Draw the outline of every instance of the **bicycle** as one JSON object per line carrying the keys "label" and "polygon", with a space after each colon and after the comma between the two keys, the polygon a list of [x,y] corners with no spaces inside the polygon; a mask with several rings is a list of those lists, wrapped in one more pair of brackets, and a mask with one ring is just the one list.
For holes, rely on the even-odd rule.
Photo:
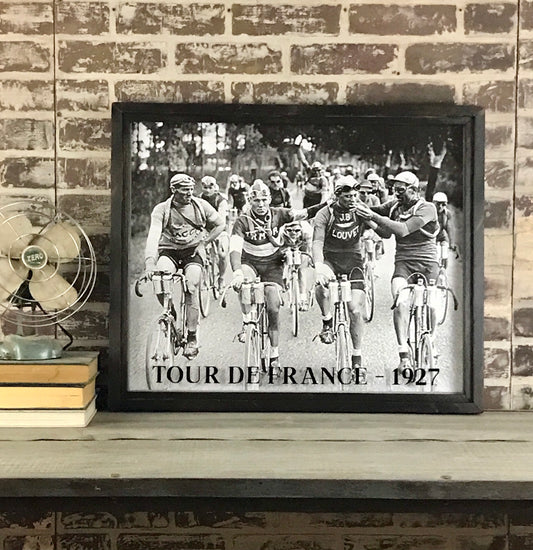
{"label": "bicycle", "polygon": [[[148,389],[153,389],[153,373],[155,368],[157,382],[161,383],[161,374],[173,366],[175,357],[183,350],[186,344],[186,309],[185,301],[186,283],[184,273],[172,273],[165,271],[154,271],[151,277],[152,286],[154,294],[163,296],[162,311],[151,328],[147,338],[145,357],[145,372]],[[150,280],[149,276],[143,275],[135,282],[135,292],[138,297],[144,297],[140,290],[140,285]],[[173,299],[173,294],[177,294],[177,300]],[[173,306],[176,301],[177,307]]]}
{"label": "bicycle", "polygon": [[213,242],[206,245],[206,258],[202,269],[199,287],[199,301],[201,314],[204,318],[208,316],[210,309],[210,299],[211,293],[216,301],[219,297],[220,293],[218,285],[219,274],[218,255],[216,248],[216,244]]}
{"label": "bicycle", "polygon": [[376,242],[370,237],[365,237],[362,239],[363,267],[363,275],[365,298],[365,306],[363,312],[363,320],[368,323],[373,320],[375,305],[374,264],[376,257]]}
{"label": "bicycle", "polygon": [[[437,243],[438,249],[439,272],[436,281],[436,285],[438,290],[437,294],[436,307],[437,324],[442,325],[446,320],[449,303],[449,294],[452,292],[449,286],[447,272],[447,268],[449,245],[445,240],[440,243]],[[456,259],[460,256],[455,248],[455,257]]]}
{"label": "bicycle", "polygon": [[[239,291],[240,300],[242,304],[251,306],[250,311],[250,320],[244,324],[244,368],[257,368],[258,384],[261,374],[268,372],[270,365],[270,343],[268,335],[268,321],[265,297],[265,287],[270,286],[275,286],[279,289],[279,285],[272,282],[261,282],[258,277],[255,280],[245,279]],[[226,294],[231,285],[225,288],[221,298],[221,307],[226,308]]]}
{"label": "bicycle", "polygon": [[[300,312],[299,308],[301,299],[300,296],[300,286],[299,281],[300,275],[300,271],[302,264],[302,257],[309,258],[311,267],[314,267],[312,258],[308,253],[300,251],[298,248],[292,248],[290,247],[285,250],[285,262],[288,272],[288,292],[289,296],[288,305],[291,312],[292,326],[292,335],[297,338],[299,326],[299,316]],[[308,294],[309,305],[312,305],[313,297],[313,292],[309,289]]]}

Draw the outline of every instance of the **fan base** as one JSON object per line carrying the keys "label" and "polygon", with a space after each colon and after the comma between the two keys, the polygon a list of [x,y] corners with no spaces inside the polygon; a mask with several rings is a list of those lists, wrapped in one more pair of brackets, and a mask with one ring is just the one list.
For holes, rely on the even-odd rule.
{"label": "fan base", "polygon": [[7,335],[2,343],[0,343],[0,360],[28,361],[39,360],[46,360],[60,358],[63,350],[61,343],[56,340],[47,337],[31,336]]}

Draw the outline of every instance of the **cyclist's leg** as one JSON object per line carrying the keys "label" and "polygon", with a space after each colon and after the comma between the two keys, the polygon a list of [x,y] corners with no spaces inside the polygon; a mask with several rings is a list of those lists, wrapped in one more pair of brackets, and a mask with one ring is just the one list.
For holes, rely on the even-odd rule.
{"label": "cyclist's leg", "polygon": [[[167,253],[162,253],[159,257],[157,261],[156,268],[159,271],[166,271],[172,274],[177,272],[178,267],[175,259],[171,258],[171,256],[166,254]],[[156,296],[160,304],[164,307],[164,294],[159,292]]]}
{"label": "cyclist's leg", "polygon": [[395,270],[391,283],[392,296],[396,301],[396,306],[393,312],[393,321],[397,339],[398,349],[401,364],[409,360],[409,350],[407,342],[407,336],[409,317],[409,293],[406,289],[407,285],[407,276],[400,270]]}
{"label": "cyclist's leg", "polygon": [[352,269],[349,275],[350,280],[355,281],[351,283],[351,291],[352,297],[351,301],[347,303],[348,314],[350,319],[350,333],[353,346],[352,357],[352,366],[359,366],[361,363],[361,346],[363,326],[364,325],[363,316],[364,300],[365,302],[364,284],[362,264],[362,259],[358,259],[356,262],[358,265]]}
{"label": "cyclist's leg", "polygon": [[268,333],[271,346],[270,355],[271,363],[279,357],[279,315],[281,302],[280,299],[280,292],[283,282],[283,264],[280,262],[273,262],[272,264],[262,267],[259,272],[262,281],[274,283],[278,286],[272,285],[265,286],[265,298],[268,320]]}
{"label": "cyclist's leg", "polygon": [[198,353],[197,333],[197,329],[199,321],[199,297],[198,292],[202,269],[201,259],[194,257],[189,259],[184,268],[184,273],[186,281],[186,291],[185,295],[186,311],[187,343],[184,352],[184,356],[194,356]]}
{"label": "cyclist's leg", "polygon": [[[323,343],[330,344],[334,342],[333,325],[333,320],[330,295],[329,289],[321,285],[317,285],[315,295],[321,312],[322,320],[322,329],[319,335],[320,339]],[[336,274],[335,265],[330,259],[325,259],[325,264],[331,271],[331,278],[335,278]]]}
{"label": "cyclist's leg", "polygon": [[299,281],[299,287],[301,303],[302,309],[308,309],[309,305],[309,293],[313,286],[315,282],[315,277],[314,270],[311,266],[311,262],[309,258],[305,256],[302,256],[302,262],[298,273]]}
{"label": "cyclist's leg", "polygon": [[[428,261],[430,262],[424,262],[421,266],[420,272],[426,277],[427,281],[432,281],[436,283],[438,277],[439,267],[437,262]],[[434,335],[437,324],[437,305],[434,299],[432,302],[428,300],[428,306],[430,318],[430,328],[432,336]]]}
{"label": "cyclist's leg", "polygon": [[220,287],[222,287],[224,282],[224,276],[227,269],[228,261],[229,239],[228,233],[224,231],[219,236],[216,241],[219,273],[219,279],[217,282]]}

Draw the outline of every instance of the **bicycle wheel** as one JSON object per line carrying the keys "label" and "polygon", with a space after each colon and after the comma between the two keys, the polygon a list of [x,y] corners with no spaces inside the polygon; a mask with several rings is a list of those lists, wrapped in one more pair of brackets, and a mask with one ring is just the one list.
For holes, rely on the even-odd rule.
{"label": "bicycle wheel", "polygon": [[245,335],[244,358],[244,367],[260,367],[261,362],[260,336],[255,324],[247,324],[245,327]]}
{"label": "bicycle wheel", "polygon": [[407,342],[409,350],[410,361],[414,367],[418,359],[418,349],[419,345],[418,340],[418,323],[416,313],[416,308],[413,307],[410,313],[409,320],[407,338]]}
{"label": "bicycle wheel", "polygon": [[209,314],[210,304],[210,296],[209,275],[207,271],[208,268],[204,267],[203,266],[200,277],[199,292],[199,299],[200,311],[201,315],[205,318]]}
{"label": "bicycle wheel", "polygon": [[292,323],[292,333],[295,338],[298,334],[299,322],[299,289],[298,274],[295,270],[291,276],[290,289],[290,303]]}
{"label": "bicycle wheel", "polygon": [[351,355],[349,347],[348,332],[347,328],[345,324],[342,324],[337,327],[336,341],[336,360],[337,370],[339,371],[342,369],[351,368]]}
{"label": "bicycle wheel", "polygon": [[434,367],[434,362],[433,347],[429,333],[422,334],[422,336],[418,352],[417,367],[423,369],[427,372],[429,368],[430,369]]}
{"label": "bicycle wheel", "polygon": [[449,295],[448,288],[448,280],[446,272],[444,269],[441,269],[438,276],[437,280],[436,307],[436,316],[438,325],[442,325],[445,320],[447,315]]}
{"label": "bicycle wheel", "polygon": [[153,327],[148,335],[146,347],[146,355],[145,372],[147,384],[149,390],[153,389],[157,379],[158,372],[160,369],[164,372],[172,366],[174,357],[170,323],[164,319],[160,319],[155,327]]}
{"label": "bicycle wheel", "polygon": [[220,290],[218,285],[219,273],[218,259],[217,254],[214,249],[211,249],[210,260],[208,268],[209,276],[209,285],[212,291],[213,297],[217,301],[220,295]]}
{"label": "bicycle wheel", "polygon": [[375,303],[375,299],[374,278],[373,269],[370,263],[367,262],[364,269],[364,288],[365,298],[363,316],[365,322],[369,322],[373,319]]}

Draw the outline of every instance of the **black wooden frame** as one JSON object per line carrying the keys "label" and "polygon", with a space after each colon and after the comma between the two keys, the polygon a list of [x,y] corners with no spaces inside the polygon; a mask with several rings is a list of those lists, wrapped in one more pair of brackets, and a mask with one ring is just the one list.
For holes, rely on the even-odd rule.
{"label": "black wooden frame", "polygon": [[[146,411],[335,412],[473,413],[482,411],[483,366],[483,287],[484,115],[482,108],[471,106],[437,105],[339,106],[231,105],[132,103],[114,103],[112,110],[112,204],[111,267],[109,403],[112,410]],[[430,124],[457,125],[462,127],[464,160],[463,175],[465,184],[463,196],[464,216],[464,274],[463,319],[464,327],[463,364],[464,392],[432,395],[424,394],[259,393],[191,392],[132,392],[127,389],[127,372],[128,290],[127,286],[129,215],[131,211],[130,180],[130,128],[132,122],[160,120],[183,122],[224,122],[241,123],[268,122],[273,124],[310,123],[341,123],[396,124]]]}

